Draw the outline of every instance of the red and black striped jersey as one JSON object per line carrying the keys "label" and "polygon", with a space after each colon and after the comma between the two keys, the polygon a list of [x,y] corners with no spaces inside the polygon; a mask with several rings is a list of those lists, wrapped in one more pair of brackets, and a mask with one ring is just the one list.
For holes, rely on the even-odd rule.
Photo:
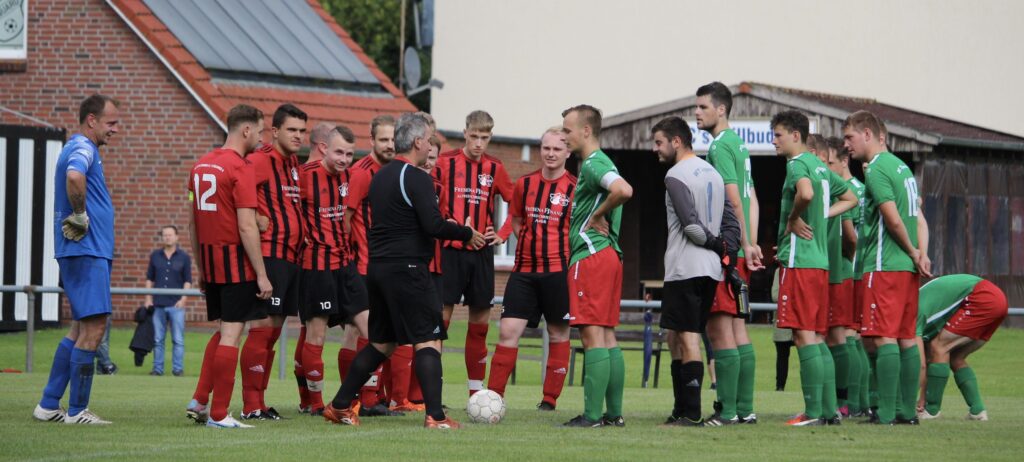
{"label": "red and black striped jersey", "polygon": [[220,148],[210,152],[199,159],[190,171],[188,186],[197,239],[200,248],[198,258],[205,282],[223,284],[237,283],[255,280],[255,272],[243,248],[238,226],[237,210],[244,208],[257,209],[256,185],[252,163],[233,150]]}
{"label": "red and black striped jersey", "polygon": [[522,218],[522,222],[517,239],[514,272],[546,273],[563,271],[568,267],[569,253],[569,220],[573,195],[577,182],[576,177],[567,172],[555,180],[544,179],[540,169],[519,179],[516,183],[509,211],[509,216]]}
{"label": "red and black striped jersey", "polygon": [[351,169],[351,175],[349,183],[349,193],[345,205],[354,211],[351,225],[350,248],[357,262],[358,273],[365,275],[369,258],[367,237],[371,224],[371,215],[370,204],[368,196],[369,186],[373,176],[382,168],[371,153],[357,161]]}
{"label": "red and black striped jersey", "polygon": [[332,174],[319,162],[304,164],[300,169],[300,185],[304,222],[307,238],[302,254],[302,268],[308,270],[339,270],[347,261],[347,236],[343,228],[343,221],[346,208],[344,200],[348,193],[350,172],[347,170]]}
{"label": "red and black striped jersey", "polygon": [[[451,218],[464,225],[468,217],[472,218],[472,227],[483,234],[488,226],[493,226],[494,194],[501,195],[507,202],[512,195],[513,185],[501,161],[495,157],[485,154],[477,161],[471,160],[461,149],[443,153],[437,163],[441,171],[442,185],[447,190]],[[443,245],[461,250],[464,246],[464,242],[448,241]]]}
{"label": "red and black striped jersey", "polygon": [[[438,201],[439,210],[443,218],[449,219],[449,212],[447,192],[438,178],[439,174],[439,170],[435,167],[435,171],[431,174],[434,180],[434,191]],[[442,274],[441,254],[442,244],[442,240],[436,240],[435,245],[435,254],[428,266],[429,273]]]}
{"label": "red and black striped jersey", "polygon": [[268,218],[269,224],[266,230],[261,234],[262,250],[263,256],[285,260],[294,263],[299,263],[299,251],[303,236],[301,216],[299,177],[299,165],[297,157],[293,155],[286,158],[271,145],[265,145],[246,157],[253,163],[256,180],[258,203],[258,214]]}

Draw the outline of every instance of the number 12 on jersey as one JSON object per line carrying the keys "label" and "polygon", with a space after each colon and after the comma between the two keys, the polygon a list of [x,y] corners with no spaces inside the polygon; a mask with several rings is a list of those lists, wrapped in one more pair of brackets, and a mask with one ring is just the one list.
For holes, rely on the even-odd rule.
{"label": "number 12 on jersey", "polygon": [[[193,174],[194,189],[199,198],[196,202],[198,210],[203,211],[208,211],[217,212],[217,204],[209,200],[216,192],[217,187],[216,176],[212,174],[202,174],[201,179],[199,174]],[[208,183],[209,189],[203,190],[201,186]]]}

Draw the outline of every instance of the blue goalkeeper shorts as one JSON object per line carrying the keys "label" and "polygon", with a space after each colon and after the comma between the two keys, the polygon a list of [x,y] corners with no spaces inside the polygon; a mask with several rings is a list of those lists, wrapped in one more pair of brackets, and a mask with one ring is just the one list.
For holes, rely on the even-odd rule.
{"label": "blue goalkeeper shorts", "polygon": [[112,261],[105,258],[86,256],[76,256],[70,257],[58,258],[62,286],[71,307],[72,317],[76,321],[93,316],[112,313],[112,307],[110,286],[112,265]]}

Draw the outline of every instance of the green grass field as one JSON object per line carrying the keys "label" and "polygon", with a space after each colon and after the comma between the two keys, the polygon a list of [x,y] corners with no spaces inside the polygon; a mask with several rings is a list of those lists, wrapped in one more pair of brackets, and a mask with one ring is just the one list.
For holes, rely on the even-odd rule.
{"label": "green grass field", "polygon": [[[1024,330],[1000,329],[989,345],[971,358],[990,414],[990,422],[965,422],[966,407],[951,379],[941,419],[925,422],[919,427],[879,427],[846,422],[840,427],[788,428],[783,423],[788,416],[802,410],[796,354],[792,353],[790,377],[786,392],[774,392],[774,351],[768,327],[751,328],[758,357],[756,407],[759,425],[701,429],[659,427],[672,405],[667,355],[664,362],[660,389],[640,389],[641,356],[627,353],[626,428],[564,429],[555,426],[582,411],[582,387],[566,387],[555,413],[540,413],[533,408],[540,398],[539,363],[533,360],[520,360],[517,386],[509,386],[506,398],[509,409],[506,419],[497,426],[467,424],[461,431],[447,433],[422,430],[422,414],[396,418],[365,419],[361,428],[330,426],[321,419],[297,415],[294,379],[277,380],[277,364],[266,401],[291,419],[261,424],[253,430],[223,431],[196,426],[184,417],[184,408],[193,391],[208,333],[187,333],[186,377],[148,377],[152,355],[141,368],[134,368],[127,345],[132,331],[116,328],[111,338],[114,360],[122,370],[115,376],[96,376],[90,408],[115,424],[109,427],[73,427],[33,421],[30,413],[40,397],[53,351],[64,331],[48,330],[37,333],[35,374],[0,374],[0,460],[181,460],[188,457],[206,460],[446,460],[620,460],[643,461],[709,456],[717,460],[736,460],[743,456],[755,460],[1020,460],[1024,444],[1018,430],[1024,426],[1024,389],[1019,384],[1024,362],[1018,347],[1024,343]],[[455,419],[465,422],[465,374],[461,353],[445,354],[445,403],[453,407]],[[0,368],[24,368],[24,334],[0,334]],[[337,340],[324,353],[328,374],[328,400],[339,383],[334,360]],[[466,324],[455,323],[449,347],[461,346]],[[240,407],[240,380],[236,382],[232,411],[236,416]],[[709,411],[714,392],[705,391],[704,406]],[[539,350],[523,349],[520,355],[539,356]]]}

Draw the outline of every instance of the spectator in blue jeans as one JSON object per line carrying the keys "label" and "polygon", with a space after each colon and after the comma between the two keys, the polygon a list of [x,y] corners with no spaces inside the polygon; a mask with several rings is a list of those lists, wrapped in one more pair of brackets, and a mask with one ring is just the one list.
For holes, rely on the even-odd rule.
{"label": "spectator in blue jeans", "polygon": [[[169,327],[173,344],[172,374],[180,377],[183,373],[185,314],[186,296],[157,295],[145,297],[146,306],[154,306],[153,316],[154,332],[153,368],[150,375],[158,376],[164,374],[164,341]],[[146,288],[159,288],[188,289],[192,287],[191,257],[178,246],[178,230],[174,225],[168,225],[161,229],[162,248],[154,250],[150,256],[146,279]]]}

